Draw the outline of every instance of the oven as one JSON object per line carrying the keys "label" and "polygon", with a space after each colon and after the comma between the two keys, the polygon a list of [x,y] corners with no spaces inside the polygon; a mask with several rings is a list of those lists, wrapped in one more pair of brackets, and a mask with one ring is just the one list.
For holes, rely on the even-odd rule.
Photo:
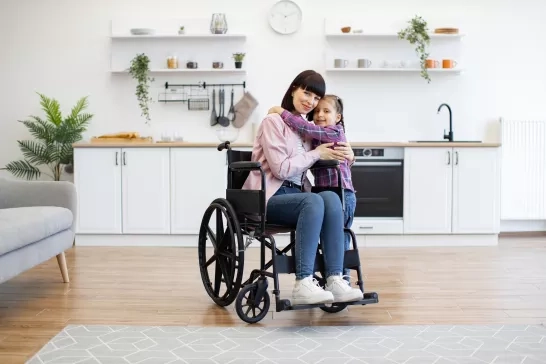
{"label": "oven", "polygon": [[396,147],[374,148],[362,148],[354,147],[355,161],[351,169],[353,183],[356,193],[356,198],[355,221],[362,218],[387,219],[403,219],[404,165],[404,149]]}

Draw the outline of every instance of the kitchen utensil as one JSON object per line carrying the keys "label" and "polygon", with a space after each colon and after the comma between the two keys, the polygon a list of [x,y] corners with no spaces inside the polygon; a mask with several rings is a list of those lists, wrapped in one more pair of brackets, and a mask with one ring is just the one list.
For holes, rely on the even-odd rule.
{"label": "kitchen utensil", "polygon": [[220,109],[219,113],[220,113],[218,120],[218,122],[221,126],[225,127],[229,126],[230,122],[230,120],[224,115],[225,99],[225,92],[223,88],[220,91],[220,104],[219,109]]}
{"label": "kitchen utensil", "polygon": [[213,89],[212,94],[212,111],[210,121],[210,125],[213,126],[217,124],[218,123],[218,119],[215,108],[215,89]]}
{"label": "kitchen utensil", "polygon": [[231,103],[230,108],[228,112],[227,118],[231,121],[233,121],[235,117],[234,108],[234,91],[232,87],[231,94]]}

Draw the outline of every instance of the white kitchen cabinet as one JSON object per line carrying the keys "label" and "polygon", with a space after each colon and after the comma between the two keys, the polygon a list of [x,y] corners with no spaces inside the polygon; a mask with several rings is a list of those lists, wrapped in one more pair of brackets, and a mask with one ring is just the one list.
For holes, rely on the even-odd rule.
{"label": "white kitchen cabinet", "polygon": [[451,217],[452,203],[452,148],[430,148],[418,147],[416,148],[406,148],[404,159],[405,166],[404,171],[404,234],[449,234],[452,229]]}
{"label": "white kitchen cabinet", "polygon": [[123,234],[170,234],[170,163],[169,148],[124,148],[121,153],[122,178]]}
{"label": "white kitchen cabinet", "polygon": [[224,197],[227,184],[227,174],[226,151],[221,152],[214,148],[171,148],[171,234],[198,234],[203,214],[212,201],[217,198]]}
{"label": "white kitchen cabinet", "polygon": [[74,153],[74,182],[77,189],[78,204],[76,228],[78,233],[85,234],[122,234],[122,199],[121,180],[122,176],[121,161],[121,148],[75,148]]}
{"label": "white kitchen cabinet", "polygon": [[499,148],[475,148],[471,147],[457,148],[418,147],[414,148],[406,148],[405,157],[404,210],[404,234],[487,234],[498,233],[499,227]]}
{"label": "white kitchen cabinet", "polygon": [[469,234],[498,233],[500,229],[500,164],[498,148],[453,148],[453,209],[452,232],[458,234]]}
{"label": "white kitchen cabinet", "polygon": [[78,193],[78,206],[77,233],[82,234],[170,234],[170,201],[169,180],[170,176],[169,155],[169,148],[74,148],[74,180]]}

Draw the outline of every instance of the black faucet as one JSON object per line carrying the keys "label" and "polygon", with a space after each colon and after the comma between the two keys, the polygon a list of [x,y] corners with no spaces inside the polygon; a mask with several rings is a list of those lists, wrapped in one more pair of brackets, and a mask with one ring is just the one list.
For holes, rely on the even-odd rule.
{"label": "black faucet", "polygon": [[444,131],[444,136],[443,138],[448,140],[451,142],[453,141],[453,137],[452,120],[452,111],[449,105],[445,103],[442,103],[439,107],[437,113],[441,113],[440,112],[443,106],[445,106],[448,108],[449,112],[449,132],[447,135],[445,132],[445,128]]}

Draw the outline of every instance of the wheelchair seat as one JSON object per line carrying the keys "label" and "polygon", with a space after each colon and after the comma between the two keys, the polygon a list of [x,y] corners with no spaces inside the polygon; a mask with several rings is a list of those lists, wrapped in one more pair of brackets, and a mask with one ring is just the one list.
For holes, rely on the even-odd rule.
{"label": "wheelchair seat", "polygon": [[[270,301],[267,278],[273,278],[276,312],[319,307],[326,312],[339,312],[349,305],[365,305],[379,302],[376,292],[365,292],[355,234],[351,229],[344,229],[351,238],[354,248],[345,252],[344,267],[357,271],[357,284],[363,293],[363,300],[330,304],[294,305],[287,299],[280,299],[278,273],[295,274],[294,252],[296,226],[287,226],[267,223],[265,203],[265,185],[259,190],[243,190],[242,188],[250,172],[256,170],[264,173],[259,162],[252,162],[252,152],[231,149],[230,142],[224,142],[217,147],[219,151],[227,150],[227,161],[228,167],[226,196],[214,199],[204,213],[199,233],[198,250],[199,265],[204,288],[213,301],[220,306],[228,306],[235,300],[237,314],[245,322],[256,323],[265,317],[269,309]],[[244,268],[244,253],[254,239],[261,241],[260,250],[260,268],[252,270],[248,279],[242,283],[242,276]],[[338,168],[338,187],[328,188],[337,193],[344,202],[339,161],[319,161],[310,168]],[[326,283],[320,243],[315,262],[315,277],[323,287]],[[282,249],[277,248],[274,236],[283,233],[290,233],[290,243]],[[266,248],[271,251],[271,261],[265,262]],[[207,259],[207,253],[212,245],[213,255]],[[214,275],[209,274],[208,270],[214,263]],[[313,188],[313,191],[322,190]],[[215,226],[214,232],[211,223]]]}

